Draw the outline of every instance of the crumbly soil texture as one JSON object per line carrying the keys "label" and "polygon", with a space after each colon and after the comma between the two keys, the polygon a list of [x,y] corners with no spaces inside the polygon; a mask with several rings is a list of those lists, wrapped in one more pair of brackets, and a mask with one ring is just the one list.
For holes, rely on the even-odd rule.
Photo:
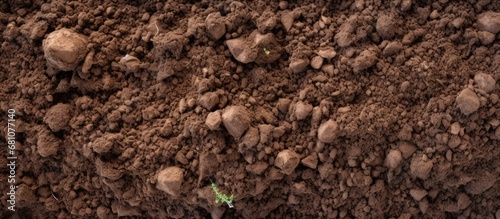
{"label": "crumbly soil texture", "polygon": [[[262,1],[120,0],[90,1],[5,0],[0,2],[0,74],[1,142],[7,142],[9,109],[15,109],[15,184],[7,184],[10,174],[7,144],[2,143],[0,160],[1,218],[403,218],[500,218],[500,2],[496,0],[389,0],[385,1],[337,0]],[[232,208],[226,203],[217,202],[212,181],[220,194],[233,195]],[[15,211],[8,210],[10,186],[15,185]]]}

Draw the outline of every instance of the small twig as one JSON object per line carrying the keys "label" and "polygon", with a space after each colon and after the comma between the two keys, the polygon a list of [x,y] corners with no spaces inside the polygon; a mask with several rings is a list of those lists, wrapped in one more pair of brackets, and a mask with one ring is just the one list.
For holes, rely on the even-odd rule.
{"label": "small twig", "polygon": [[191,60],[184,66],[186,67],[192,62],[193,58],[189,59]]}
{"label": "small twig", "polygon": [[60,200],[55,196],[53,192],[51,193],[53,198],[58,201]]}
{"label": "small twig", "polygon": [[159,33],[159,29],[157,25],[157,21],[155,21],[155,25],[156,29],[157,30],[155,35],[153,36],[156,37]]}

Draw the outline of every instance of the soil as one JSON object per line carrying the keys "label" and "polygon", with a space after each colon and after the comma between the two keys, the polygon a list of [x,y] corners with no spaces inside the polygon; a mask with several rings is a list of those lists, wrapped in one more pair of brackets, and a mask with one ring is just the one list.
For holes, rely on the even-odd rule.
{"label": "soil", "polygon": [[[16,212],[8,210],[7,155],[0,157],[1,218],[395,218],[500,218],[500,2],[495,0],[439,1],[394,0],[390,1],[206,1],[89,1],[8,0],[0,2],[1,57],[0,62],[1,127],[8,127],[8,109],[15,109],[16,145]],[[212,182],[221,194],[233,195],[233,208],[216,200]],[[0,140],[7,143],[7,128],[2,128]]]}

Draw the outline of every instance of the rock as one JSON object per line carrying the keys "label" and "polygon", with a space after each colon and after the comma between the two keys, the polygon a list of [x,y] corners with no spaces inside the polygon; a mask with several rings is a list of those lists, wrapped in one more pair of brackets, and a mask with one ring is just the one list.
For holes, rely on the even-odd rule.
{"label": "rock", "polygon": [[290,11],[282,13],[281,18],[281,22],[283,25],[283,26],[287,32],[290,30],[293,24],[294,20],[294,12]]}
{"label": "rock", "polygon": [[62,141],[53,135],[48,129],[44,128],[42,128],[39,132],[37,136],[37,148],[38,154],[42,157],[47,157],[51,156],[56,155],[62,143]]}
{"label": "rock", "polygon": [[210,14],[209,14],[205,20],[206,29],[210,37],[216,41],[226,34],[226,30],[225,21],[224,19],[219,12],[214,12]]}
{"label": "rock", "polygon": [[57,132],[59,131],[68,129],[68,125],[71,118],[71,108],[68,104],[64,104],[60,103],[59,104],[52,106],[46,113],[43,119],[43,120],[49,127],[53,132]]}
{"label": "rock", "polygon": [[257,26],[258,30],[262,33],[266,33],[267,32],[272,31],[277,24],[277,16],[271,11],[267,10],[263,12],[259,18],[257,18]]}
{"label": "rock", "polygon": [[458,135],[461,129],[461,127],[459,123],[458,122],[454,122],[456,123],[451,124],[450,129],[450,133],[453,135]]}
{"label": "rock", "polygon": [[172,196],[179,196],[180,194],[181,187],[183,182],[183,177],[184,172],[181,168],[173,166],[164,169],[159,172],[157,176],[157,186],[156,184],[157,189],[161,190]]}
{"label": "rock", "polygon": [[322,71],[326,73],[330,76],[331,76],[335,73],[334,68],[335,67],[331,64],[325,64],[327,65],[323,65],[321,69]]}
{"label": "rock", "polygon": [[323,57],[319,56],[315,56],[311,61],[311,67],[313,67],[315,69],[320,69],[323,64]]}
{"label": "rock", "polygon": [[210,112],[207,116],[205,123],[210,130],[214,130],[218,129],[222,121],[221,118],[221,116],[219,111],[215,111],[217,112]]}
{"label": "rock", "polygon": [[467,88],[466,88],[457,96],[456,101],[457,108],[459,108],[461,112],[465,115],[469,115],[473,113],[479,109],[480,105],[480,101],[478,97],[471,89]]}
{"label": "rock", "polygon": [[259,124],[258,126],[260,138],[259,142],[262,144],[264,144],[268,143],[271,139],[272,137],[271,132],[273,131],[274,127],[274,126],[267,124]]}
{"label": "rock", "polygon": [[482,44],[484,45],[488,45],[492,43],[495,39],[495,34],[485,31],[478,31],[478,37]]}
{"label": "rock", "polygon": [[50,33],[47,37],[43,42],[42,46],[44,51],[44,55],[48,62],[58,69],[62,71],[69,71],[74,70],[85,57],[87,52],[87,46],[88,42],[86,37],[69,29],[63,28]]}
{"label": "rock", "polygon": [[388,154],[386,158],[386,164],[389,168],[394,169],[398,167],[401,163],[402,159],[402,155],[400,151],[398,150],[391,150]]}
{"label": "rock", "polygon": [[427,179],[433,167],[433,163],[431,159],[430,161],[425,154],[421,156],[416,156],[412,159],[410,167],[410,171],[412,176],[415,177],[422,179]]}
{"label": "rock", "polygon": [[377,63],[377,56],[375,53],[375,52],[368,50],[363,50],[358,57],[356,57],[352,65],[354,73],[358,73],[369,68],[373,66]]}
{"label": "rock", "polygon": [[251,49],[251,48],[248,42],[243,38],[239,38],[235,39],[227,40],[226,43],[229,49],[229,50],[235,59],[245,64],[249,63],[254,61],[257,56],[257,51]]}
{"label": "rock", "polygon": [[305,103],[301,101],[300,101],[296,104],[295,111],[295,115],[298,121],[299,120],[303,120],[307,118],[311,113],[313,109],[313,107],[311,104]]}
{"label": "rock", "polygon": [[396,32],[396,23],[394,19],[394,18],[391,17],[386,15],[381,15],[377,20],[376,25],[376,29],[378,33],[382,38],[387,39],[393,38]]}
{"label": "rock", "polygon": [[337,137],[338,133],[337,134],[338,128],[338,126],[336,122],[330,119],[322,124],[320,126],[318,130],[318,139],[322,142],[326,143],[330,143],[334,141]]}
{"label": "rock", "polygon": [[214,109],[219,103],[219,97],[216,92],[207,92],[201,96],[199,100],[199,104],[205,108],[210,111]]}
{"label": "rock", "polygon": [[399,42],[396,41],[388,43],[386,47],[384,48],[383,52],[382,52],[384,56],[391,56],[398,53],[403,49],[403,45]]}
{"label": "rock", "polygon": [[426,196],[427,196],[428,192],[426,190],[422,189],[410,189],[410,194],[415,201],[419,201]]}
{"label": "rock", "polygon": [[122,58],[121,58],[119,62],[121,70],[128,72],[132,72],[134,73],[138,71],[141,63],[137,57],[131,56],[127,54]]}
{"label": "rock", "polygon": [[285,174],[290,175],[298,165],[300,161],[299,155],[293,151],[289,149],[286,149],[288,150],[280,151],[275,160],[274,165],[280,169]]}
{"label": "rock", "polygon": [[479,89],[483,90],[488,93],[491,93],[495,88],[496,82],[495,78],[488,74],[483,73],[479,73],[475,75],[474,80],[477,85]]}
{"label": "rock", "polygon": [[245,107],[239,106],[228,106],[224,111],[222,115],[222,121],[224,125],[227,130],[234,138],[239,139],[242,135],[248,128],[250,126],[251,118],[250,120],[250,115],[248,111]]}
{"label": "rock", "polygon": [[487,31],[493,34],[500,32],[500,13],[496,12],[489,11],[478,15],[477,19],[478,29],[482,31]]}
{"label": "rock", "polygon": [[258,129],[254,127],[250,127],[241,140],[241,144],[239,146],[239,152],[242,153],[247,150],[255,146],[259,143],[260,140],[259,131]]}
{"label": "rock", "polygon": [[330,60],[336,56],[337,54],[333,47],[325,47],[324,48],[320,48],[318,52],[317,53],[319,56],[328,60]]}
{"label": "rock", "polygon": [[280,45],[275,36],[271,33],[265,34],[261,34],[257,31],[253,31],[250,35],[248,39],[252,42],[252,48],[257,49],[257,56],[254,61],[255,63],[260,64],[265,64],[272,63],[279,59],[283,50]]}
{"label": "rock", "polygon": [[301,162],[303,165],[312,169],[316,169],[318,164],[318,157],[316,153],[313,153],[311,154],[305,158],[301,160]]}
{"label": "rock", "polygon": [[290,62],[289,67],[293,73],[299,73],[305,70],[310,63],[309,59],[305,58],[296,58],[292,57]]}

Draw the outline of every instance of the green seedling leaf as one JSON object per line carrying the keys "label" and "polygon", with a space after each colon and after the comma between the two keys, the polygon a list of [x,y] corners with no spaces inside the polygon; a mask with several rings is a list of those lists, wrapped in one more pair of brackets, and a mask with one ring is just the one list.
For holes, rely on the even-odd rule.
{"label": "green seedling leaf", "polygon": [[263,48],[264,53],[267,55],[271,54],[270,53],[270,52],[267,48]]}
{"label": "green seedling leaf", "polygon": [[215,183],[212,182],[211,185],[216,195],[216,199],[215,202],[218,203],[220,202],[218,201],[226,202],[228,204],[229,208],[233,208],[234,206],[232,204],[233,198],[233,194],[229,197],[225,194],[219,193],[219,192],[215,184]]}

